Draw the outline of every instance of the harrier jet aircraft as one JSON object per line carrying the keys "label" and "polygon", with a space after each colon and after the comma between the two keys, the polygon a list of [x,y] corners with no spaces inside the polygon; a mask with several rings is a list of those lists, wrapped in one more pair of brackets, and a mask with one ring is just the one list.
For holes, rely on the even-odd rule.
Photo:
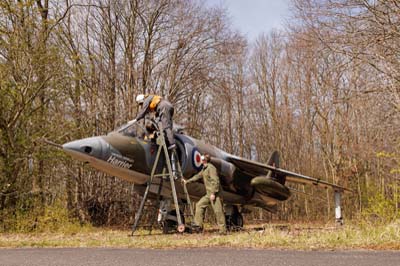
{"label": "harrier jet aircraft", "polygon": [[[335,191],[342,192],[347,189],[325,181],[292,172],[279,168],[279,152],[273,152],[268,162],[265,164],[249,160],[232,155],[202,141],[193,138],[178,130],[175,134],[178,155],[184,178],[189,178],[202,169],[201,154],[208,153],[212,156],[212,162],[217,168],[221,183],[226,215],[232,226],[243,227],[243,219],[239,210],[243,210],[247,206],[259,207],[271,212],[277,212],[277,203],[287,200],[291,195],[291,191],[286,184],[291,182],[314,185],[327,188],[331,188]],[[139,193],[143,193],[147,185],[156,157],[158,146],[152,137],[138,122],[122,129],[114,131],[104,136],[99,136],[82,139],[66,143],[62,146],[65,152],[74,158],[87,163],[99,170],[108,174],[135,183],[135,188]],[[187,185],[187,189],[192,200],[198,200],[206,193],[201,180]],[[162,203],[170,202],[171,196],[171,185],[165,181],[161,191]],[[175,182],[178,199],[185,201],[184,187],[180,182]],[[161,183],[155,183],[150,188],[150,193],[157,194]],[[163,165],[161,158],[158,169],[162,169]],[[167,209],[172,213],[172,208]]]}

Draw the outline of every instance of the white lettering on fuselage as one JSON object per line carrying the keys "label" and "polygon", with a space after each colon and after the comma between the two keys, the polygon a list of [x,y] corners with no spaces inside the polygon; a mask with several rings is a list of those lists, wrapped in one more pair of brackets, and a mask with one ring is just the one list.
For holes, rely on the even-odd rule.
{"label": "white lettering on fuselage", "polygon": [[118,158],[113,155],[112,155],[108,158],[107,162],[115,166],[123,168],[127,168],[127,169],[131,168],[133,164],[130,163],[122,160]]}

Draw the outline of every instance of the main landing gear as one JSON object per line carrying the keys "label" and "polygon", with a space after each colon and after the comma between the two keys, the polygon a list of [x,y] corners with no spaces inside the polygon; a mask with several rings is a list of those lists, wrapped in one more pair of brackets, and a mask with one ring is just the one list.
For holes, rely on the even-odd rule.
{"label": "main landing gear", "polygon": [[228,231],[238,231],[243,229],[243,217],[241,213],[239,211],[237,206],[235,205],[229,205],[225,206],[225,212],[226,226]]}

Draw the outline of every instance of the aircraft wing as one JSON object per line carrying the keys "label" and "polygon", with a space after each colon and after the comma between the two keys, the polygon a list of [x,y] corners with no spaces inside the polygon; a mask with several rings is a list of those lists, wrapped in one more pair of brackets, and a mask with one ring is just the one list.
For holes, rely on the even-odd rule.
{"label": "aircraft wing", "polygon": [[242,171],[250,175],[254,176],[267,175],[270,171],[274,174],[278,176],[286,176],[286,181],[291,182],[305,184],[313,185],[325,188],[331,188],[335,190],[342,191],[353,192],[350,189],[336,185],[320,179],[307,176],[289,171],[280,168],[265,164],[245,159],[238,157],[231,157],[226,159],[233,164]]}

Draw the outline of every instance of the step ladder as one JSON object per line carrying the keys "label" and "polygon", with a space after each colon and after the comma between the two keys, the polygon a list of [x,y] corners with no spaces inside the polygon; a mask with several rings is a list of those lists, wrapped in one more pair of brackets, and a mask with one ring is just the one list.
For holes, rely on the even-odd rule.
{"label": "step ladder", "polygon": [[[177,180],[183,177],[181,166],[177,156],[176,149],[174,149],[171,155],[166,144],[164,133],[160,124],[155,123],[158,129],[162,129],[155,132],[156,136],[156,142],[158,146],[158,149],[149,180],[138,210],[135,216],[135,220],[132,229],[132,236],[137,229],[144,210],[150,189],[151,185],[158,185],[158,188],[156,202],[156,206],[160,206],[161,194],[164,179],[169,180],[171,187],[172,197],[177,220],[177,231],[181,233],[185,232],[185,224],[183,223],[178,199],[175,184]],[[185,184],[183,184],[184,191],[187,203],[189,206],[190,215],[193,221],[194,214],[193,213],[193,209],[187,189]],[[164,155],[165,161],[164,163],[162,173],[155,173],[163,151]],[[157,210],[154,214],[154,219],[150,219],[152,221],[149,232],[150,234],[158,213]],[[156,178],[160,179],[159,183],[155,183]]]}

